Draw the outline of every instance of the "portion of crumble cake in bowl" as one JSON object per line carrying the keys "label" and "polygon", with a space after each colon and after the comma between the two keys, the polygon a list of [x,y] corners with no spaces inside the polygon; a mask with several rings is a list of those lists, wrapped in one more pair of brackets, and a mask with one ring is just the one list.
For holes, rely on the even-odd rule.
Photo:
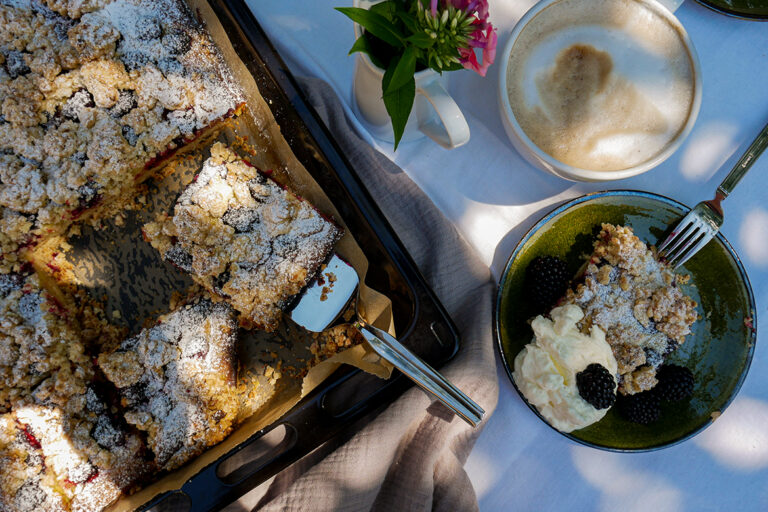
{"label": "portion of crumble cake in bowl", "polygon": [[[501,278],[494,316],[494,332],[502,360],[513,384],[534,413],[559,432],[577,442],[597,448],[616,451],[648,451],[680,443],[701,431],[714,421],[734,398],[747,374],[756,343],[755,301],[744,268],[723,235],[719,235],[681,268],[673,270],[657,259],[654,246],[688,210],[684,205],[666,197],[639,191],[613,191],[590,194],[568,202],[546,215],[524,236],[510,257]],[[579,361],[580,367],[564,372],[559,353],[550,351],[553,374],[541,376],[540,367],[530,368],[524,376],[519,370],[527,345],[540,341],[531,328],[531,319],[545,320],[559,308],[576,306],[584,316],[572,314],[580,331],[606,341],[616,359],[616,373],[598,369],[611,361]],[[603,407],[592,424],[556,429],[541,403],[530,391],[532,374],[538,379],[535,389],[548,380],[563,381],[572,388],[569,399]],[[554,302],[541,307],[533,297],[525,270],[542,257],[555,257],[564,261],[562,270],[552,270],[551,275],[567,275],[570,281]],[[616,386],[612,397],[594,390],[575,389],[581,372],[606,388]],[[558,395],[550,399],[550,405],[563,399]]]}

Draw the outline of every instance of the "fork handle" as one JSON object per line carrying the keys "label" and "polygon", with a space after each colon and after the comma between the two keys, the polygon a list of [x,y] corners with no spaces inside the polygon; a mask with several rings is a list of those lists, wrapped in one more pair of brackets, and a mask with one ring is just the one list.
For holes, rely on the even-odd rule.
{"label": "fork handle", "polygon": [[375,352],[391,363],[423,389],[440,401],[473,427],[478,425],[486,412],[465,394],[385,331],[358,321],[354,325],[368,342]]}
{"label": "fork handle", "polygon": [[724,198],[728,196],[750,168],[754,162],[762,153],[768,145],[768,123],[757,136],[752,143],[717,189],[718,194]]}

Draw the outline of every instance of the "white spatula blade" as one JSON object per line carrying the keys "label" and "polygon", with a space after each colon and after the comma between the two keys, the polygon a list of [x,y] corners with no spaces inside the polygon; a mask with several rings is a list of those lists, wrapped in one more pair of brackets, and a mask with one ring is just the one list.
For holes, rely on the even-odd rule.
{"label": "white spatula blade", "polygon": [[344,309],[355,292],[359,283],[358,275],[354,268],[339,257],[335,253],[325,267],[305,290],[300,298],[288,315],[294,322],[312,332],[319,332],[325,329],[333,323]]}

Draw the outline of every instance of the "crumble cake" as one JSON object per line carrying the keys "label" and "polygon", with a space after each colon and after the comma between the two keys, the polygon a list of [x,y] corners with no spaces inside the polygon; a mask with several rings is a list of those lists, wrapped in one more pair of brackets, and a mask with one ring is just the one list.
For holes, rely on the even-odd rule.
{"label": "crumble cake", "polygon": [[656,253],[638,238],[629,227],[604,224],[598,238],[594,245],[594,251],[577,280],[578,284],[567,292],[564,302],[578,305],[585,313],[580,327],[585,331],[595,324],[603,330],[617,360],[619,376],[619,391],[624,394],[634,394],[653,388],[657,383],[656,372],[666,356],[683,343],[698,315],[696,311],[697,304],[680,289],[679,284],[686,283],[690,276],[677,275],[667,266],[658,260]]}
{"label": "crumble cake", "polygon": [[41,285],[39,275],[26,268],[18,273],[0,274],[0,412],[7,412],[13,405],[34,399],[51,401],[59,405],[66,406],[71,396],[86,392],[83,383],[92,377],[89,361],[80,337],[72,305],[60,294],[56,297]]}
{"label": "crumble cake", "polygon": [[131,490],[135,484],[147,474],[153,466],[145,457],[145,445],[138,435],[130,431],[124,421],[111,411],[111,407],[101,394],[100,387],[91,382],[84,393],[74,399],[82,405],[75,411],[69,412],[60,407],[47,404],[31,404],[16,408],[14,412],[28,439],[39,448],[44,466],[51,474],[55,482],[55,488],[65,499],[69,511],[101,511]]}
{"label": "crumble cake", "polygon": [[19,260],[18,251],[54,234],[64,234],[74,221],[111,215],[122,209],[126,198],[170,154],[215,130],[219,122],[237,113],[244,104],[244,97],[204,28],[181,0],[101,0],[92,2],[51,0],[0,0],[0,256],[0,271],[17,270]]}
{"label": "crumble cake", "polygon": [[0,509],[4,512],[33,512],[39,510],[54,512],[63,512],[67,510],[63,495],[57,488],[57,484],[50,468],[46,467],[40,445],[17,421],[15,413],[0,414]]}
{"label": "crumble cake", "polygon": [[172,214],[145,225],[143,231],[145,238],[171,263],[190,274],[197,283],[228,302],[241,313],[243,322],[271,332],[279,322],[283,308],[310,281],[342,235],[342,230],[320,213],[309,203],[273,181],[220,142],[211,147],[211,157],[205,161],[200,172],[177,199]]}
{"label": "crumble cake", "polygon": [[222,302],[216,303],[207,298],[199,297],[159,318],[157,324],[124,341],[114,352],[100,354],[98,364],[105,375],[118,389],[126,421],[148,434],[148,445],[154,454],[158,468],[170,471],[203,452],[206,448],[223,440],[232,431],[238,411],[236,344],[237,324],[234,312],[230,306]]}

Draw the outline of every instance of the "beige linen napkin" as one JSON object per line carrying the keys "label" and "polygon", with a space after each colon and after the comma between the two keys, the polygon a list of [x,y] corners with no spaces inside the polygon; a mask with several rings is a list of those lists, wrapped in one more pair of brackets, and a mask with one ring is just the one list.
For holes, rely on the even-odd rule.
{"label": "beige linen napkin", "polygon": [[[477,498],[463,466],[483,425],[473,429],[414,387],[402,396],[365,427],[317,450],[231,505],[225,510],[295,511],[366,510],[383,511],[448,510],[452,511],[477,510]],[[492,302],[495,288],[489,271],[451,224],[400,168],[360,139],[346,119],[338,99],[326,83],[313,77],[299,80],[311,102],[331,130],[341,148],[394,228],[460,331],[462,347],[456,357],[440,371],[486,410],[486,420],[496,406],[498,389],[492,334]]]}

